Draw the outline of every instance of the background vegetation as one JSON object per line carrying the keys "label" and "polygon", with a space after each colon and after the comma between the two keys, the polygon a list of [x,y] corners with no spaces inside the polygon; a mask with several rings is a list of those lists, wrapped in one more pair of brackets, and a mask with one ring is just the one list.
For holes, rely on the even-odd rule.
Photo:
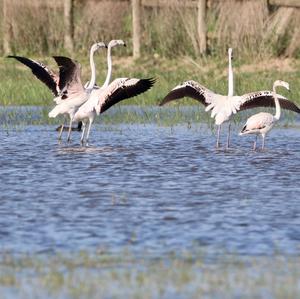
{"label": "background vegetation", "polygon": [[[278,78],[289,81],[292,90],[291,99],[300,103],[300,92],[296,88],[299,84],[300,30],[300,8],[269,6],[267,0],[247,0],[243,1],[231,0],[222,1],[216,0],[209,0],[207,12],[208,40],[208,51],[206,55],[199,55],[197,32],[197,10],[190,8],[184,9],[176,6],[160,8],[143,7],[142,42],[142,59],[132,60],[132,18],[130,1],[122,0],[74,0],[74,53],[68,53],[64,48],[64,20],[62,0],[22,0],[11,0],[7,6],[6,11],[11,39],[11,50],[13,54],[28,56],[41,61],[56,69],[50,57],[57,54],[72,56],[82,63],[84,81],[89,79],[88,51],[91,44],[96,41],[107,41],[121,37],[129,46],[125,49],[114,49],[114,76],[131,76],[156,77],[160,82],[145,96],[125,102],[130,103],[156,104],[172,88],[178,83],[188,79],[195,79],[216,92],[227,93],[227,48],[233,46],[236,88],[237,95],[259,89],[270,89],[272,82]],[[0,105],[27,104],[35,105],[42,104],[51,105],[52,95],[39,81],[34,79],[29,70],[17,62],[3,58],[0,62]],[[96,54],[97,72],[97,80],[100,85],[106,71],[104,51]],[[2,25],[1,39],[4,34]]]}
{"label": "background vegetation", "polygon": [[[216,0],[208,0],[207,18],[209,51],[209,55],[219,55],[223,57],[224,50],[230,46],[239,50],[240,55],[256,57],[276,57],[281,55],[299,57],[300,33],[300,9],[288,7],[269,6],[267,0],[247,0],[243,1],[231,0],[222,1]],[[43,1],[39,0],[11,0],[7,6],[8,28],[12,37],[11,45],[13,52],[33,55],[50,54],[63,51],[64,20],[62,0]],[[143,17],[143,24],[142,49],[145,54],[157,54],[168,58],[180,55],[198,56],[197,23],[197,9],[180,7],[175,5],[171,7],[157,8],[144,7],[142,11]],[[86,48],[94,41],[102,40],[106,41],[117,37],[128,41],[129,46],[132,37],[131,14],[130,1],[120,0],[74,0],[74,32],[75,50],[85,52]],[[131,55],[130,46],[126,54]]]}

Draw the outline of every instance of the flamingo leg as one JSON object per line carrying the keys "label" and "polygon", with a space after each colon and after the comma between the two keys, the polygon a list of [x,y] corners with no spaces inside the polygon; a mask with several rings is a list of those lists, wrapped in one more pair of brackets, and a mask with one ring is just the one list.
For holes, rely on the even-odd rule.
{"label": "flamingo leg", "polygon": [[256,135],[253,145],[253,151],[257,150],[256,149],[257,141],[257,135]]}
{"label": "flamingo leg", "polygon": [[61,126],[59,133],[58,140],[59,141],[61,141],[62,137],[62,135],[64,127],[64,122]]}
{"label": "flamingo leg", "polygon": [[231,123],[229,122],[228,130],[227,141],[226,148],[228,149],[230,145],[231,130]]}
{"label": "flamingo leg", "polygon": [[82,130],[81,138],[80,142],[83,147],[84,141],[84,140],[86,129],[86,123],[84,122],[82,122],[83,129]]}
{"label": "flamingo leg", "polygon": [[261,147],[262,151],[265,147],[265,135],[262,135],[262,149]]}
{"label": "flamingo leg", "polygon": [[221,125],[219,125],[217,131],[217,135],[216,148],[219,148],[219,144],[220,136]]}
{"label": "flamingo leg", "polygon": [[90,131],[93,120],[94,119],[90,119],[89,122],[89,124],[86,137],[86,144],[88,147],[88,143]]}
{"label": "flamingo leg", "polygon": [[70,140],[70,139],[72,128],[73,117],[70,118],[70,123],[68,132],[67,141],[69,144]]}

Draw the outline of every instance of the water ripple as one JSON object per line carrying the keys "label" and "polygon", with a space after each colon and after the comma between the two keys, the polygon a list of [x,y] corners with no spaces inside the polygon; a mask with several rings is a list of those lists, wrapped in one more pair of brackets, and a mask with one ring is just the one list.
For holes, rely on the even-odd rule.
{"label": "water ripple", "polygon": [[72,144],[57,144],[55,131],[50,126],[29,126],[19,131],[1,132],[0,201],[0,250],[11,250],[15,252],[38,252],[87,248],[107,247],[117,250],[124,247],[130,247],[134,250],[151,249],[161,252],[187,248],[196,245],[207,247],[212,252],[220,249],[247,254],[270,254],[278,250],[291,254],[299,251],[300,222],[299,185],[300,161],[299,157],[300,131],[296,129],[275,129],[267,142],[267,150],[254,152],[251,149],[253,138],[249,137],[241,138],[233,134],[233,148],[227,150],[214,148],[214,137],[209,130],[195,126],[190,130],[186,126],[164,127],[150,125],[119,125],[111,130],[105,129],[100,125],[95,125],[92,135],[90,147],[77,146],[79,135],[74,132]]}

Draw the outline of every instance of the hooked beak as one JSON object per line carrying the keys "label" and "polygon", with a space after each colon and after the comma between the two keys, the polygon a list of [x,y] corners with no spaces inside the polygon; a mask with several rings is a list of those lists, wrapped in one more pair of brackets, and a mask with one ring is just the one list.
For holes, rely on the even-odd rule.
{"label": "hooked beak", "polygon": [[126,43],[124,43],[124,47],[127,47]]}

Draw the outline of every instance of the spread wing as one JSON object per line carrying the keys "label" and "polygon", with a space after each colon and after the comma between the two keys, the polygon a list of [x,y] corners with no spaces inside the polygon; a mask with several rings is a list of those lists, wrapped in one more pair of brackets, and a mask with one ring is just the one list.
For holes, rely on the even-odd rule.
{"label": "spread wing", "polygon": [[63,95],[62,96],[63,99],[67,98],[72,95],[77,93],[84,92],[84,88],[81,81],[81,69],[79,63],[78,63],[67,57],[61,56],[53,56],[53,57],[57,64],[59,68],[59,87]]}
{"label": "spread wing", "polygon": [[40,62],[29,59],[25,57],[9,55],[8,58],[13,58],[17,60],[31,69],[32,73],[42,82],[50,89],[55,96],[58,96],[59,91],[59,87],[58,84],[59,78],[57,74],[50,70],[47,66]]}
{"label": "spread wing", "polygon": [[134,97],[145,92],[151,88],[154,84],[156,80],[153,78],[144,79],[128,78],[120,78],[115,80],[110,84],[105,92],[104,96],[102,96],[97,106],[96,111],[102,113],[104,112],[112,106],[121,101],[129,98]]}
{"label": "spread wing", "polygon": [[[257,92],[249,93],[241,96],[241,100],[240,98],[241,103],[239,107],[240,110],[253,109],[251,108],[262,107],[275,107],[275,104],[273,96],[271,91],[259,91]],[[280,95],[278,95],[278,97],[281,108],[299,113],[300,113],[300,108],[295,104],[284,97]]]}
{"label": "spread wing", "polygon": [[194,99],[198,101],[204,105],[207,106],[213,102],[214,101],[215,93],[214,93],[205,87],[196,82],[191,80],[192,81],[187,81],[177,86],[169,92],[159,105],[161,106],[171,101],[183,98],[184,97],[189,97]]}

